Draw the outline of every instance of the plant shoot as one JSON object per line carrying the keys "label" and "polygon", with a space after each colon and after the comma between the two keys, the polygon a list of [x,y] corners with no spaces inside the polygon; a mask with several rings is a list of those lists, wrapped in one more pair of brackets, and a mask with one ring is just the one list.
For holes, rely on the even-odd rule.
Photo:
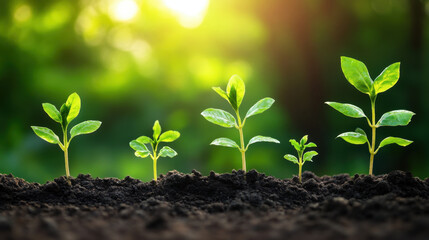
{"label": "plant shoot", "polygon": [[363,144],[367,143],[370,155],[369,175],[373,175],[373,165],[374,157],[382,147],[391,144],[396,144],[400,146],[406,146],[412,143],[412,141],[396,137],[387,137],[381,141],[376,149],[376,129],[383,126],[404,126],[408,125],[412,117],[416,113],[406,110],[395,110],[383,114],[380,119],[376,122],[376,117],[375,104],[378,94],[386,91],[395,85],[399,79],[400,73],[400,62],[392,64],[383,70],[383,72],[373,81],[370,76],[365,64],[357,60],[346,57],[341,57],[341,66],[344,74],[349,83],[353,85],[359,91],[368,95],[370,99],[371,107],[371,118],[367,117],[362,109],[356,106],[351,104],[332,102],[325,103],[346,116],[354,118],[366,118],[368,124],[372,132],[371,141],[369,141],[367,135],[364,130],[358,128],[353,132],[346,132],[339,135],[345,141],[352,144]]}
{"label": "plant shoot", "polygon": [[226,111],[219,109],[210,108],[205,110],[201,113],[204,118],[210,122],[223,127],[228,128],[234,127],[238,130],[240,139],[240,146],[234,141],[228,138],[219,138],[214,140],[211,144],[220,146],[236,148],[241,152],[242,160],[242,169],[246,172],[246,162],[245,153],[250,145],[257,142],[269,142],[280,143],[279,141],[273,138],[264,136],[256,136],[250,139],[247,145],[245,145],[243,129],[247,119],[252,116],[262,113],[271,107],[274,102],[274,99],[268,97],[260,100],[250,108],[244,118],[242,119],[239,112],[239,108],[245,95],[245,85],[242,79],[237,75],[233,75],[228,82],[226,92],[219,87],[213,87],[213,90],[217,93],[229,103],[235,112],[236,118],[233,115]]}
{"label": "plant shoot", "polygon": [[[154,122],[153,131],[153,138],[148,137],[146,136],[142,136],[134,140],[129,143],[131,148],[135,151],[135,156],[143,158],[150,156],[153,161],[153,168],[154,180],[157,181],[157,161],[159,157],[168,157],[172,158],[176,156],[177,152],[168,146],[164,146],[159,152],[158,149],[159,143],[164,142],[172,142],[180,137],[180,133],[177,131],[173,131],[169,130],[161,134],[161,127],[158,120]],[[151,151],[147,148],[146,144],[150,145]]]}
{"label": "plant shoot", "polygon": [[71,121],[77,117],[80,111],[81,105],[81,99],[77,93],[72,93],[68,98],[66,102],[61,107],[59,112],[53,104],[47,103],[42,104],[44,110],[48,115],[52,119],[60,124],[62,129],[63,135],[63,141],[61,142],[59,138],[51,129],[44,127],[35,126],[31,126],[36,135],[48,142],[54,144],[58,144],[60,148],[64,151],[65,163],[65,168],[67,180],[70,185],[70,178],[69,163],[68,154],[68,148],[72,139],[79,135],[93,133],[101,126],[101,122],[92,120],[82,122],[74,126],[70,131],[70,137],[68,137],[67,129]]}
{"label": "plant shoot", "polygon": [[299,175],[299,181],[302,182],[302,167],[306,161],[312,162],[312,158],[319,154],[315,151],[309,151],[304,153],[305,149],[308,148],[313,147],[317,147],[316,143],[311,142],[307,144],[306,144],[308,140],[308,135],[304,135],[306,136],[302,137],[299,143],[294,139],[290,139],[289,141],[291,144],[296,150],[298,154],[298,158],[293,155],[289,154],[285,154],[284,158],[289,161],[299,165],[299,172],[298,177]]}

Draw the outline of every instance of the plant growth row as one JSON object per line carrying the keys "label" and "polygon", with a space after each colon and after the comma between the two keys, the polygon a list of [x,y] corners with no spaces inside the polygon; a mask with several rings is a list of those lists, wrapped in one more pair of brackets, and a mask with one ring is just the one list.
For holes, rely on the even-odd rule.
{"label": "plant growth row", "polygon": [[[359,106],[346,103],[328,102],[325,103],[346,116],[353,118],[365,118],[371,131],[370,139],[363,129],[358,128],[354,131],[343,133],[337,136],[349,143],[359,145],[367,144],[370,156],[369,174],[373,174],[373,167],[374,157],[382,147],[391,144],[396,144],[400,146],[408,146],[412,141],[397,137],[388,137],[384,139],[376,146],[376,130],[381,127],[388,126],[404,126],[409,124],[414,113],[407,110],[396,110],[385,113],[376,122],[375,104],[378,94],[386,91],[395,85],[399,79],[400,73],[400,63],[395,63],[389,66],[373,81],[364,63],[348,57],[341,57],[341,68],[348,82],[361,92],[369,96],[371,107],[371,114],[369,118]],[[240,152],[242,161],[242,170],[246,171],[246,152],[251,144],[262,142],[280,143],[277,139],[266,136],[254,136],[246,143],[244,136],[244,127],[250,117],[263,113],[272,106],[275,100],[269,97],[261,99],[248,110],[245,115],[240,115],[240,107],[245,95],[245,85],[242,79],[237,75],[233,75],[230,79],[225,90],[213,86],[213,90],[228,102],[232,108],[234,115],[227,111],[221,109],[211,108],[206,109],[201,114],[207,121],[226,128],[234,128],[238,131],[239,139],[238,143],[231,139],[222,137],[212,141],[211,145],[235,148]],[[68,128],[70,123],[78,116],[81,106],[81,99],[77,93],[72,93],[59,110],[53,105],[49,103],[42,104],[44,110],[52,119],[60,124],[62,131],[62,140],[49,128],[36,126],[32,126],[33,131],[42,139],[53,144],[57,144],[64,153],[66,177],[70,184],[68,148],[72,139],[76,136],[95,132],[101,125],[100,121],[91,120],[82,122],[72,127],[69,135]],[[150,157],[153,162],[154,181],[157,181],[157,160],[161,157],[173,157],[177,155],[176,151],[166,145],[160,148],[160,144],[172,142],[180,138],[180,132],[171,130],[162,132],[159,121],[155,121],[153,128],[153,137],[141,136],[130,142],[130,146],[135,152],[135,156],[143,158]],[[316,144],[308,141],[307,134],[298,141],[291,139],[290,144],[297,150],[297,156],[286,154],[284,158],[299,166],[298,178],[301,182],[302,167],[306,161],[312,161],[313,157],[319,154],[315,151],[304,151],[308,148],[316,148]]]}

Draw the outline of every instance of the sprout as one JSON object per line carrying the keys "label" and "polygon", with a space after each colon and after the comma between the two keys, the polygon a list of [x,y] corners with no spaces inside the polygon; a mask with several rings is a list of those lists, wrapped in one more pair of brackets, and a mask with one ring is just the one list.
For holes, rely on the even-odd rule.
{"label": "sprout", "polygon": [[241,152],[242,158],[242,169],[246,172],[246,164],[245,153],[250,145],[257,142],[269,142],[280,143],[279,141],[273,138],[259,135],[252,138],[245,147],[243,132],[243,128],[247,119],[252,116],[262,113],[271,107],[275,100],[271,98],[265,98],[260,100],[249,109],[244,119],[242,120],[239,113],[239,108],[245,95],[245,85],[242,79],[237,75],[233,75],[230,79],[227,86],[226,92],[217,86],[212,89],[216,92],[230,104],[234,111],[237,117],[237,119],[232,115],[229,112],[219,109],[210,108],[205,110],[201,113],[206,120],[222,127],[229,128],[235,127],[239,131],[240,141],[240,146],[234,141],[228,138],[219,138],[212,141],[211,145],[216,145],[220,146],[236,148]]}
{"label": "sprout", "polygon": [[85,121],[74,126],[70,131],[70,139],[68,139],[67,128],[71,121],[77,117],[80,111],[81,105],[81,99],[77,93],[72,93],[68,98],[65,104],[61,105],[60,111],[53,105],[49,103],[44,103],[42,104],[44,111],[48,114],[50,118],[57,122],[61,125],[63,133],[63,142],[61,142],[59,138],[51,129],[44,127],[35,126],[31,126],[36,135],[48,142],[54,144],[58,144],[63,151],[64,151],[66,175],[68,183],[71,184],[70,179],[69,165],[68,156],[68,148],[72,139],[76,136],[95,132],[101,125],[101,121],[88,120],[90,121]]}
{"label": "sprout", "polygon": [[295,148],[298,154],[298,158],[290,154],[287,154],[283,157],[287,160],[299,165],[299,181],[302,182],[302,178],[301,175],[302,171],[302,167],[306,161],[312,162],[312,158],[319,154],[315,151],[311,151],[307,152],[304,153],[305,149],[311,147],[317,147],[316,143],[311,142],[307,144],[306,144],[308,140],[308,135],[306,135],[300,140],[299,144],[295,139],[290,139],[290,141],[291,145]]}
{"label": "sprout", "polygon": [[329,105],[341,113],[349,117],[356,118],[366,118],[368,124],[372,131],[371,143],[368,139],[364,130],[358,128],[353,132],[346,132],[337,136],[352,144],[368,144],[370,159],[369,174],[373,175],[373,165],[374,157],[382,147],[391,144],[396,144],[400,146],[406,146],[412,143],[412,141],[396,137],[388,137],[381,141],[378,147],[375,149],[376,139],[376,128],[384,126],[404,126],[408,125],[412,117],[416,113],[406,110],[396,110],[388,112],[382,115],[380,119],[376,123],[375,108],[375,102],[378,94],[386,91],[395,85],[399,79],[400,73],[400,63],[394,63],[387,67],[373,82],[364,63],[354,59],[346,57],[341,57],[341,64],[342,70],[347,80],[359,91],[368,95],[371,103],[371,120],[367,117],[361,108],[351,104],[332,102],[325,102]]}
{"label": "sprout", "polygon": [[[159,143],[164,142],[172,142],[180,137],[180,133],[177,131],[167,131],[161,134],[161,127],[158,120],[154,122],[153,131],[153,139],[146,136],[142,136],[134,140],[129,143],[131,148],[135,150],[135,156],[143,158],[150,156],[153,161],[153,166],[154,180],[157,181],[157,161],[159,157],[168,157],[172,158],[176,156],[177,152],[168,146],[164,146],[158,153],[158,147]],[[151,147],[151,152],[146,146],[148,143]]]}

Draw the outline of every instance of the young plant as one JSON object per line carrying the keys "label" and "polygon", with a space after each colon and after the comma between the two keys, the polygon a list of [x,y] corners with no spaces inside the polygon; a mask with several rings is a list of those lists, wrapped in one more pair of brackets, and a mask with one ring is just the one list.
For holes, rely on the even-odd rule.
{"label": "young plant", "polygon": [[77,93],[72,93],[68,98],[66,102],[61,107],[59,112],[53,104],[47,103],[42,104],[44,110],[52,119],[60,124],[62,129],[63,135],[63,142],[61,142],[59,138],[51,129],[44,127],[35,126],[31,126],[36,135],[48,142],[54,144],[58,144],[60,148],[64,151],[65,163],[65,168],[67,180],[70,185],[70,177],[68,155],[68,148],[72,139],[79,135],[93,133],[101,126],[101,122],[92,120],[82,122],[74,126],[70,131],[70,139],[68,136],[67,129],[71,121],[77,117],[80,111],[81,105],[81,99]]}
{"label": "young plant", "polygon": [[396,144],[400,146],[406,146],[412,143],[412,141],[396,137],[387,137],[381,141],[377,148],[375,148],[376,142],[376,129],[383,126],[405,126],[409,124],[414,113],[406,110],[395,110],[383,114],[380,119],[376,122],[375,102],[378,94],[386,91],[395,85],[399,79],[400,73],[400,62],[392,64],[383,70],[383,72],[373,81],[370,76],[365,64],[357,60],[346,57],[341,57],[341,64],[342,70],[348,82],[354,86],[359,91],[368,95],[371,103],[371,120],[366,116],[362,109],[354,105],[334,102],[325,102],[329,105],[341,113],[349,117],[356,118],[366,118],[368,124],[372,131],[371,143],[368,139],[364,130],[358,128],[353,132],[340,133],[339,137],[352,144],[368,144],[370,156],[369,174],[373,175],[373,165],[374,157],[382,147],[391,144]]}
{"label": "young plant", "polygon": [[242,158],[242,169],[246,172],[246,164],[245,153],[250,145],[257,142],[269,142],[280,143],[279,141],[271,137],[259,136],[252,137],[245,147],[243,132],[243,128],[247,119],[252,116],[262,113],[271,107],[274,102],[274,99],[268,97],[260,100],[249,109],[244,119],[241,119],[239,109],[245,94],[245,85],[242,79],[237,75],[233,75],[230,79],[227,86],[226,92],[218,87],[213,87],[213,90],[226,100],[227,100],[235,112],[237,119],[232,115],[229,112],[219,109],[210,108],[205,110],[201,113],[204,118],[210,122],[226,128],[230,128],[234,127],[238,130],[240,138],[240,146],[233,140],[226,138],[219,138],[214,140],[211,144],[220,146],[236,148],[241,152]]}
{"label": "young plant", "polygon": [[[168,146],[164,146],[159,152],[157,151],[159,143],[164,142],[172,142],[180,137],[180,133],[177,131],[167,131],[161,134],[161,127],[158,120],[154,122],[153,131],[153,139],[146,136],[142,136],[130,142],[130,147],[135,150],[135,156],[143,158],[150,156],[153,161],[153,166],[154,180],[157,181],[157,161],[159,157],[168,157],[172,158],[177,155],[177,152]],[[149,151],[145,144],[150,144],[152,151]]]}
{"label": "young plant", "polygon": [[299,165],[299,181],[302,182],[302,178],[301,176],[302,171],[302,167],[306,161],[312,162],[312,158],[319,154],[315,151],[309,151],[305,153],[304,152],[306,148],[314,147],[318,147],[315,143],[311,142],[307,144],[306,144],[308,140],[308,135],[306,135],[300,140],[299,144],[295,139],[290,139],[290,141],[291,145],[295,148],[298,154],[298,158],[290,154],[287,154],[283,157],[287,160]]}

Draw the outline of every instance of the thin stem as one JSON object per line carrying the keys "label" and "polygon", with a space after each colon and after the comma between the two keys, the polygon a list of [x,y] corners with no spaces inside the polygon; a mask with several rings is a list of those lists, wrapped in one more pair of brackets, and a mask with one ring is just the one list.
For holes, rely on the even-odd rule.
{"label": "thin stem", "polygon": [[153,160],[153,166],[154,180],[157,181],[157,158],[158,160],[159,156],[157,156],[157,151],[158,143],[156,143],[155,148],[151,143],[153,154],[152,158]]}
{"label": "thin stem", "polygon": [[375,150],[376,132],[375,113],[375,100],[373,101],[371,101],[372,121],[371,127],[372,129],[372,139],[370,151],[370,162],[369,171],[369,175],[372,175],[373,173],[373,163],[375,154]]}
{"label": "thin stem", "polygon": [[153,168],[154,176],[154,180],[157,181],[157,160],[155,157],[153,160]]}
{"label": "thin stem", "polygon": [[67,129],[64,129],[63,134],[64,153],[65,161],[65,168],[67,181],[71,186],[70,175],[69,168],[68,153],[68,149],[69,143],[67,137]]}
{"label": "thin stem", "polygon": [[244,144],[244,140],[243,131],[244,121],[242,124],[239,114],[238,110],[237,109],[236,113],[238,121],[238,128],[240,136],[240,138],[241,148],[239,149],[241,153],[242,157],[242,169],[245,173],[246,171],[246,163],[245,154],[246,150]]}
{"label": "thin stem", "polygon": [[301,184],[302,180],[302,165],[300,162],[299,167],[299,181]]}

